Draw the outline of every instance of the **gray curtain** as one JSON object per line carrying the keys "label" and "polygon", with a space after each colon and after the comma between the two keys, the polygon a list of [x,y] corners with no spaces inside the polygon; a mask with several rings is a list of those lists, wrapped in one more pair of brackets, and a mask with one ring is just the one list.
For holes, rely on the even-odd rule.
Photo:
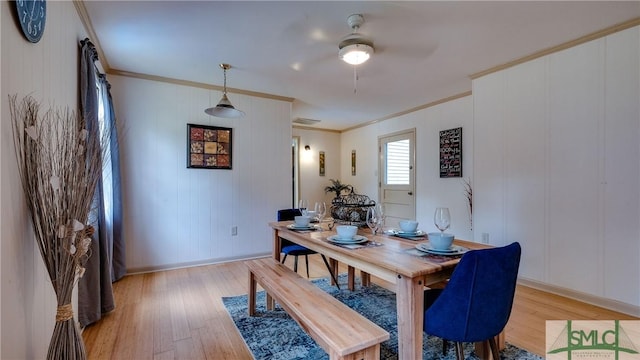
{"label": "gray curtain", "polygon": [[[111,284],[126,274],[124,244],[122,229],[122,205],[121,201],[119,156],[115,117],[110,92],[110,86],[105,76],[98,74],[95,63],[98,59],[95,47],[87,38],[81,42],[80,91],[81,111],[89,127],[101,127],[101,133],[109,133],[110,142],[104,145],[111,149],[105,149],[106,156],[103,160],[103,175],[97,186],[89,222],[95,228],[91,249],[91,255],[85,265],[86,270],[78,285],[78,317],[80,324],[84,327],[101,319],[102,315],[116,309]],[[102,114],[102,124],[98,115]],[[103,113],[99,112],[101,106]]]}

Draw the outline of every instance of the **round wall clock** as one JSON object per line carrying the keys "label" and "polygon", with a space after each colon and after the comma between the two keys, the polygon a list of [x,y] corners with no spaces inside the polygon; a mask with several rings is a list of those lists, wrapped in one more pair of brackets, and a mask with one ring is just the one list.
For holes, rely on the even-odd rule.
{"label": "round wall clock", "polygon": [[30,42],[35,43],[39,41],[44,33],[46,16],[46,0],[15,0],[19,23],[25,36]]}

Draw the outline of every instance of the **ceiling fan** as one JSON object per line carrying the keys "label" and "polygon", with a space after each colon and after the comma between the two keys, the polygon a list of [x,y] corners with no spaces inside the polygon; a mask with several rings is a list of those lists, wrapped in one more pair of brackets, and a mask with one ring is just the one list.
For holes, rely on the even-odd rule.
{"label": "ceiling fan", "polygon": [[364,22],[364,17],[360,14],[352,14],[347,19],[347,23],[353,32],[342,39],[338,46],[339,50],[339,57],[348,64],[355,65],[359,65],[367,61],[374,52],[373,40],[358,32],[359,28]]}

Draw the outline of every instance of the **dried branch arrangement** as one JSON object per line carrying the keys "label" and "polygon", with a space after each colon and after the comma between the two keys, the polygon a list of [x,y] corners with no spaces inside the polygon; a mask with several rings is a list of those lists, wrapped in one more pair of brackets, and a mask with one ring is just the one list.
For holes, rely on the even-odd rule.
{"label": "dried branch arrangement", "polygon": [[73,316],[72,292],[78,280],[84,273],[84,264],[89,255],[93,226],[86,225],[92,205],[93,196],[102,171],[103,144],[108,140],[109,134],[101,136],[98,126],[88,126],[82,117],[69,110],[48,110],[41,116],[39,103],[29,96],[19,101],[15,95],[8,97],[13,130],[15,147],[21,181],[34,229],[37,244],[57,297],[57,310],[55,327],[48,350],[47,359],[66,359],[73,360],[86,359],[84,344]]}
{"label": "dried branch arrangement", "polygon": [[472,191],[471,180],[469,179],[463,179],[464,194],[467,201],[469,213],[470,222],[471,226],[471,231],[473,228],[473,196]]}

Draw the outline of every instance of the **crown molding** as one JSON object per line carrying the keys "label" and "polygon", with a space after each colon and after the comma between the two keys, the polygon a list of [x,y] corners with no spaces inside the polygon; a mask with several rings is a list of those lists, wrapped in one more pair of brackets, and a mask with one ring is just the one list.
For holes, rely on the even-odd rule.
{"label": "crown molding", "polygon": [[[110,69],[107,73],[111,75],[116,75],[147,80],[167,83],[211,90],[223,91],[223,87],[221,86],[185,80],[181,80],[167,77],[145,74],[114,69]],[[294,98],[270,94],[227,87],[227,92],[232,93],[246,95],[263,98],[288,102],[293,102]]]}
{"label": "crown molding", "polygon": [[598,31],[597,31],[567,42],[545,49],[536,52],[518,59],[499,65],[493,67],[470,75],[471,80],[493,73],[510,68],[517,65],[557,52],[594,40],[640,25],[640,18],[636,18]]}
{"label": "crown molding", "polygon": [[343,133],[341,132],[343,131],[339,130],[324,128],[316,128],[308,126],[292,125],[292,129],[304,130],[319,131],[335,133]]}
{"label": "crown molding", "polygon": [[431,107],[454,100],[472,95],[472,91],[468,91],[454,95],[422,105],[406,110],[386,116],[382,118],[377,119],[370,121],[357,125],[341,130],[341,132],[345,132],[359,128],[368,126],[377,123],[395,118],[411,113]]}

